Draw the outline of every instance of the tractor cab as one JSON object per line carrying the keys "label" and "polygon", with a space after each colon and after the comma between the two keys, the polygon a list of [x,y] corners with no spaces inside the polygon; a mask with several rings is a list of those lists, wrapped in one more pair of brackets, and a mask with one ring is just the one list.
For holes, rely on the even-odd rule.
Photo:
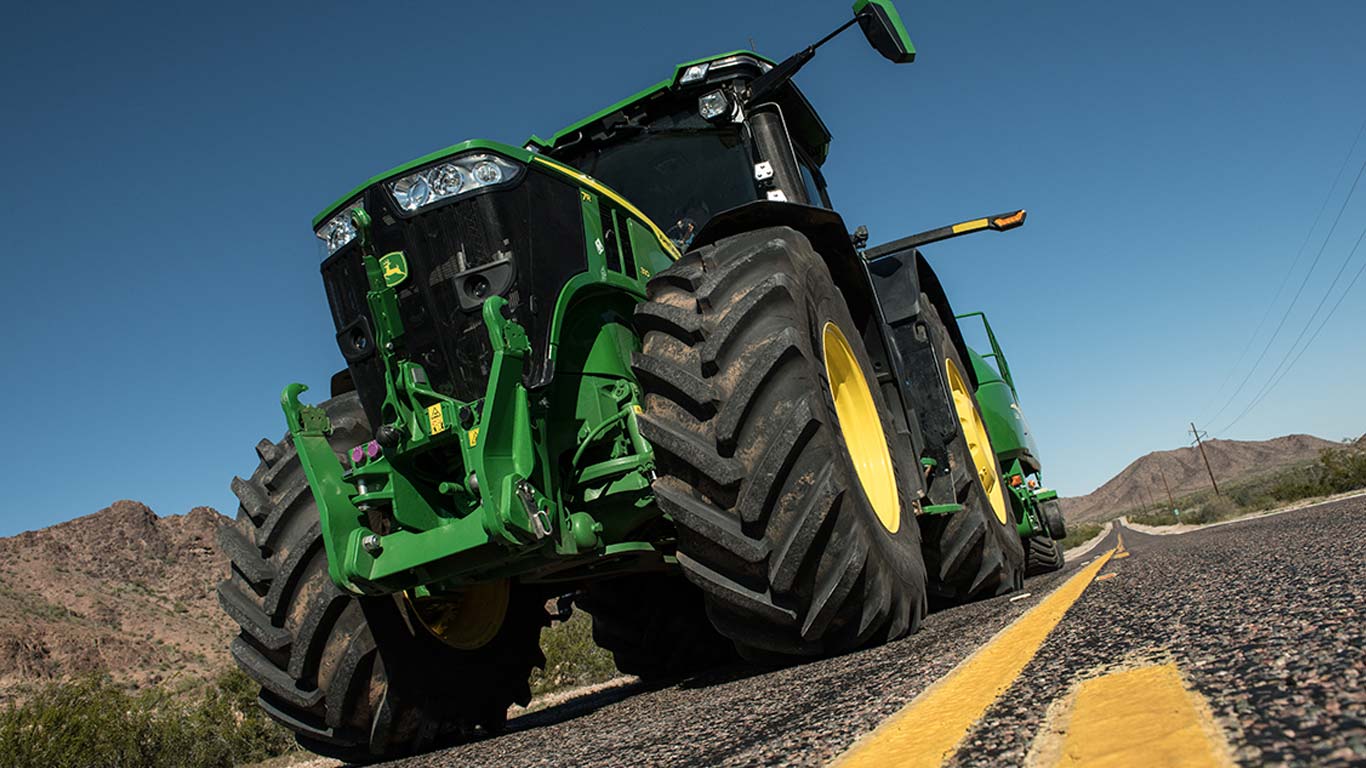
{"label": "tractor cab", "polygon": [[680,64],[669,78],[564,129],[547,141],[533,136],[524,147],[566,163],[603,182],[635,204],[660,227],[680,250],[686,250],[701,227],[716,214],[754,201],[773,200],[830,208],[820,167],[827,156],[831,135],[809,102],[789,79],[755,103],[753,84],[774,70],[775,63],[749,51],[736,51]]}

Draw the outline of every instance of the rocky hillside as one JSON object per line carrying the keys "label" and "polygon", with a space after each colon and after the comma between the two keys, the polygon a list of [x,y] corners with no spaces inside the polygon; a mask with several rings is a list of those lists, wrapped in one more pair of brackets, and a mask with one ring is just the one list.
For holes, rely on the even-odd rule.
{"label": "rocky hillside", "polygon": [[198,507],[184,515],[161,518],[136,501],[118,501],[99,512],[51,527],[0,539],[0,700],[22,693],[27,686],[88,673],[107,672],[118,681],[139,685],[193,683],[228,663],[226,648],[231,636],[230,623],[217,607],[213,588],[227,573],[226,561],[216,549],[215,531],[228,520],[209,507]]}
{"label": "rocky hillside", "polygon": [[[1148,504],[1149,497],[1155,502],[1166,499],[1163,475],[1175,497],[1210,488],[1209,477],[1196,447],[1150,453],[1134,461],[1116,476],[1088,495],[1062,499],[1067,520],[1076,522],[1108,519]],[[1216,479],[1221,483],[1229,483],[1286,467],[1313,461],[1323,449],[1339,444],[1310,435],[1294,434],[1263,441],[1210,440],[1205,442],[1205,450]]]}

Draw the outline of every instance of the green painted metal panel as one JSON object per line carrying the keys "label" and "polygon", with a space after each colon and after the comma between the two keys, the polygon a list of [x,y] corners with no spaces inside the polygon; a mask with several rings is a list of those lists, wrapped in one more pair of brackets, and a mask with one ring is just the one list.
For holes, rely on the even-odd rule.
{"label": "green painted metal panel", "polygon": [[1014,392],[997,371],[974,350],[969,349],[969,357],[980,382],[976,394],[994,451],[1003,462],[1018,458],[1024,459],[1028,463],[1038,463],[1038,456],[1034,440],[1022,411],[1017,403]]}

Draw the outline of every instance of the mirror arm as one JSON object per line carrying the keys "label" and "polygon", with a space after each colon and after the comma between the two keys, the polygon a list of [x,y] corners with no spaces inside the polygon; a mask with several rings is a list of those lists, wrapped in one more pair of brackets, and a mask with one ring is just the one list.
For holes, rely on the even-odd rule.
{"label": "mirror arm", "polygon": [[789,57],[764,74],[752,81],[749,95],[746,100],[746,108],[768,101],[776,90],[794,77],[798,70],[814,57],[815,50],[856,23],[863,14],[868,13],[866,9],[815,43]]}

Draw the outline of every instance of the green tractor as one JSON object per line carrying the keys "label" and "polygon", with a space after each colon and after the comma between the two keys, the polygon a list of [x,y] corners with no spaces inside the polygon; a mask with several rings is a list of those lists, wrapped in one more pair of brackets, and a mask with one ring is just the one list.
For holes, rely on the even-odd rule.
{"label": "green tractor", "polygon": [[1065,563],[1061,541],[1066,535],[1064,519],[1056,491],[1042,486],[1042,467],[1037,446],[1018,402],[1018,393],[1006,358],[984,312],[972,312],[957,316],[959,320],[979,318],[992,351],[983,355],[970,348],[969,352],[978,383],[975,395],[1006,484],[1007,496],[1024,543],[1026,558],[1026,576],[1061,570]]}
{"label": "green tractor", "polygon": [[[792,79],[822,43],[856,23],[884,58],[909,63],[915,52],[891,0],[856,0],[852,20],[780,64],[743,50],[681,64],[668,78],[545,139],[533,137],[521,147],[469,140],[375,176],[327,208],[313,222],[325,253],[321,271],[346,368],[331,378],[331,398],[315,406],[301,404],[302,384],[284,388],[287,439],[258,444],[259,469],[232,484],[241,512],[219,538],[234,567],[218,598],[242,630],[230,647],[236,662],[261,685],[260,704],[313,751],[355,761],[386,758],[500,730],[511,703],[527,703],[542,628],[576,604],[592,614],[596,642],[613,653],[620,670],[653,680],[688,674],[736,657],[782,664],[884,642],[914,632],[930,605],[1003,594],[1021,586],[1026,566],[1019,513],[1012,504],[975,395],[990,385],[964,340],[941,283],[913,244],[868,248],[865,228],[852,232],[832,206],[822,175],[831,135]],[[987,230],[1019,226],[1019,212],[980,220]]]}

